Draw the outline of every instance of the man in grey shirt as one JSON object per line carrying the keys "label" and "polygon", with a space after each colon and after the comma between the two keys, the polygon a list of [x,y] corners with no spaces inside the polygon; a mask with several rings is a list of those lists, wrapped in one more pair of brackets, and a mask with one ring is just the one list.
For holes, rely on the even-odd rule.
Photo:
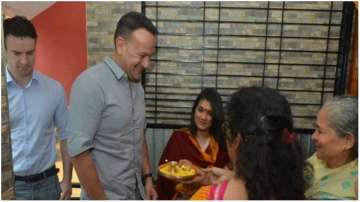
{"label": "man in grey shirt", "polygon": [[[69,134],[68,145],[69,152],[82,187],[81,199],[110,199],[114,200],[129,199],[133,200],[144,199],[157,199],[157,194],[153,185],[146,141],[144,136],[146,127],[145,112],[144,90],[140,82],[143,70],[150,67],[150,57],[155,53],[157,29],[148,18],[138,12],[129,12],[120,19],[117,25],[114,37],[115,49],[111,57],[106,57],[104,61],[84,71],[75,81],[72,88],[67,133]],[[145,180],[145,191],[141,179],[142,175]]]}

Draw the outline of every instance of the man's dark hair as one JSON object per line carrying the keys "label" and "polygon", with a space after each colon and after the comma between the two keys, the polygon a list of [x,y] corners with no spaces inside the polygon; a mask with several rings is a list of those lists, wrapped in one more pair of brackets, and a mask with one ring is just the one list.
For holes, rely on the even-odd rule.
{"label": "man's dark hair", "polygon": [[[12,35],[16,37],[29,37],[35,39],[35,43],[37,39],[37,35],[36,30],[34,26],[31,21],[22,16],[14,16],[16,17],[5,19],[3,22],[4,37],[5,41],[7,36]],[[6,47],[6,42],[5,43],[5,49]]]}
{"label": "man's dark hair", "polygon": [[150,19],[149,19],[144,15],[142,13],[136,12],[130,12],[121,17],[117,24],[115,33],[114,34],[114,43],[116,48],[116,38],[120,36],[124,37],[125,38],[129,36],[132,32],[140,28],[143,28],[155,35],[159,34],[157,29],[153,24]]}

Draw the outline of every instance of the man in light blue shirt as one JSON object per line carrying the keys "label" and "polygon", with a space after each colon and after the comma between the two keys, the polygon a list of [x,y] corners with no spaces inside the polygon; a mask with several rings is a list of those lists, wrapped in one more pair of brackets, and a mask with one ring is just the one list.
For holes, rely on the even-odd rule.
{"label": "man in light blue shirt", "polygon": [[[157,29],[148,18],[138,12],[129,12],[120,19],[117,25],[114,38],[115,50],[111,57],[106,57],[104,61],[84,71],[75,81],[72,88],[70,103],[69,122],[66,131],[68,135],[69,153],[72,159],[82,187],[81,199],[100,199],[122,200],[157,199],[157,194],[153,185],[145,135],[146,128],[144,91],[140,81],[144,69],[150,68],[150,58],[155,52]],[[142,181],[142,177],[145,184],[145,190]]]}
{"label": "man in light blue shirt", "polygon": [[[71,174],[72,166],[66,148],[66,142],[65,129],[67,121],[67,110],[64,90],[60,83],[38,72],[33,68],[35,61],[35,51],[37,36],[35,28],[31,22],[24,17],[16,16],[9,19],[5,19],[3,23],[6,55],[7,60],[6,73],[7,88],[8,92],[9,114],[10,120],[13,167],[15,178],[15,198],[21,200],[46,200],[69,199],[71,195]],[[57,175],[58,170],[55,166],[56,156],[56,146],[55,128],[57,128],[60,140],[60,147],[62,155],[64,172],[64,177],[60,184]]]}

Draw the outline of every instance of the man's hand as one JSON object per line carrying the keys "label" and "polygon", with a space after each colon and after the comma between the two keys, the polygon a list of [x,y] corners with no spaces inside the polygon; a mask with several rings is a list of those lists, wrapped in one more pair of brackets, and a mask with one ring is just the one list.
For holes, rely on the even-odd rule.
{"label": "man's hand", "polygon": [[107,198],[103,187],[97,172],[96,168],[89,151],[86,151],[72,158],[73,160],[73,164],[81,185],[82,187],[85,191],[90,200],[106,200]]}
{"label": "man's hand", "polygon": [[153,178],[149,177],[145,179],[145,186],[146,196],[146,200],[157,200],[158,196],[158,195],[155,189],[153,184],[152,179]]}
{"label": "man's hand", "polygon": [[60,200],[69,200],[71,199],[72,189],[71,181],[69,180],[67,180],[63,179],[60,184],[61,189],[61,193]]}
{"label": "man's hand", "polygon": [[72,175],[72,170],[73,168],[70,157],[68,153],[67,146],[67,140],[61,140],[60,145],[60,149],[62,158],[63,178],[61,182],[60,183],[61,193],[60,200],[70,200],[70,199],[72,192],[72,187],[71,183]]}

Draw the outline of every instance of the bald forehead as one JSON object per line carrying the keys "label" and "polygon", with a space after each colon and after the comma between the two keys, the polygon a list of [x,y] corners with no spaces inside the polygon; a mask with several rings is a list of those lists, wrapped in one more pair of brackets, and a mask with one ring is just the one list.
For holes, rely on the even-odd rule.
{"label": "bald forehead", "polygon": [[156,42],[156,36],[150,32],[143,28],[140,28],[134,31],[130,34],[129,40],[135,40],[140,43],[144,44],[150,40],[150,42]]}
{"label": "bald forehead", "polygon": [[157,42],[156,37],[155,35],[143,28],[139,28],[131,33],[128,39],[129,42],[131,43],[140,51],[146,52],[148,55],[152,55],[155,51],[156,43]]}

